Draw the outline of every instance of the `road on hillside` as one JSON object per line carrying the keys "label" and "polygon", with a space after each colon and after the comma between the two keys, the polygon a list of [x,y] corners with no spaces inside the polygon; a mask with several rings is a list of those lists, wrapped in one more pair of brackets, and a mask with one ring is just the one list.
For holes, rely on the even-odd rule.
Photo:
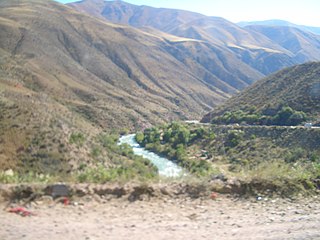
{"label": "road on hillside", "polygon": [[[269,128],[276,127],[280,127],[292,129],[302,128],[309,129],[319,129],[320,127],[316,126],[313,126],[307,127],[299,125],[300,126],[285,126],[267,125],[248,125],[234,124],[231,124],[227,125],[219,125],[217,126],[228,127],[264,127]],[[202,123],[198,120],[186,120],[185,123],[199,125],[208,126],[212,125],[209,123]]]}

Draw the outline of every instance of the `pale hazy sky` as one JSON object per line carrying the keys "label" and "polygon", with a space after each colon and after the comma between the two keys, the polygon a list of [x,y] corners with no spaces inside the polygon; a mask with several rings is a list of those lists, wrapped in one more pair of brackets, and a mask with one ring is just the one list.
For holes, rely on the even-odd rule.
{"label": "pale hazy sky", "polygon": [[[320,27],[320,0],[126,0],[125,2],[131,3],[137,5],[146,5],[156,7],[172,8],[188,10],[204,14],[210,16],[217,16],[222,17],[233,22],[246,21],[266,20],[271,19],[279,19],[288,21],[297,24]],[[76,0],[55,0],[64,3],[73,2]]]}

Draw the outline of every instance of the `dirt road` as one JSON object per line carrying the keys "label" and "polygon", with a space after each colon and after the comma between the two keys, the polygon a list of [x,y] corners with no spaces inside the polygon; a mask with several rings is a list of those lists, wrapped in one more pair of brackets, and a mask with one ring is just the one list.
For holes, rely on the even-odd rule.
{"label": "dirt road", "polygon": [[62,239],[74,240],[131,239],[135,240],[148,239],[181,239],[185,240],[198,239],[291,239],[320,239],[320,197],[312,197],[304,200],[264,199],[259,200],[253,199],[238,199],[219,195],[216,200],[206,199],[207,200],[185,198],[173,199],[172,198],[130,202],[126,199],[113,199],[109,200],[101,199],[95,200],[91,197],[84,197],[74,204],[70,205],[56,204],[40,201],[32,204],[29,210],[37,215],[29,217],[23,217],[13,213],[9,213],[4,203],[0,205],[0,240],[41,239],[51,240]]}

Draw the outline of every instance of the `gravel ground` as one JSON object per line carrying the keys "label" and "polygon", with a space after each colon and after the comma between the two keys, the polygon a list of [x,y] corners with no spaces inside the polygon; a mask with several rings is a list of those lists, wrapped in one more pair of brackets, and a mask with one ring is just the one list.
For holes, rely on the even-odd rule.
{"label": "gravel ground", "polygon": [[49,198],[44,198],[31,203],[27,209],[36,215],[25,217],[7,211],[16,204],[9,206],[4,202],[0,204],[0,240],[41,239],[51,240],[62,239],[75,240],[130,239],[137,240],[146,239],[150,240],[155,239],[240,239],[300,239],[320,239],[320,197],[316,196],[305,199],[294,200],[277,198],[256,200],[257,199],[240,199],[223,195],[219,195],[215,200],[208,199],[174,198],[164,198],[160,199],[154,198],[148,200],[131,202],[126,199],[105,199],[88,196],[83,197],[67,205],[60,203],[55,203]]}

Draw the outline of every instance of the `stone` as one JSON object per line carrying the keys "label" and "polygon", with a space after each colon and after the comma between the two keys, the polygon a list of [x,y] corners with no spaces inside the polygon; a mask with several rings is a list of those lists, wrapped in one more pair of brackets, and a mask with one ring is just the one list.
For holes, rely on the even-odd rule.
{"label": "stone", "polygon": [[14,173],[12,169],[9,169],[7,170],[3,173],[7,176],[14,176]]}
{"label": "stone", "polygon": [[54,199],[61,197],[68,197],[70,193],[69,189],[66,185],[62,184],[57,184],[49,186],[48,187],[46,190],[47,194],[51,195],[53,198]]}
{"label": "stone", "polygon": [[52,204],[54,203],[53,198],[52,196],[44,195],[45,196],[41,196],[38,200],[37,202],[40,204]]}

